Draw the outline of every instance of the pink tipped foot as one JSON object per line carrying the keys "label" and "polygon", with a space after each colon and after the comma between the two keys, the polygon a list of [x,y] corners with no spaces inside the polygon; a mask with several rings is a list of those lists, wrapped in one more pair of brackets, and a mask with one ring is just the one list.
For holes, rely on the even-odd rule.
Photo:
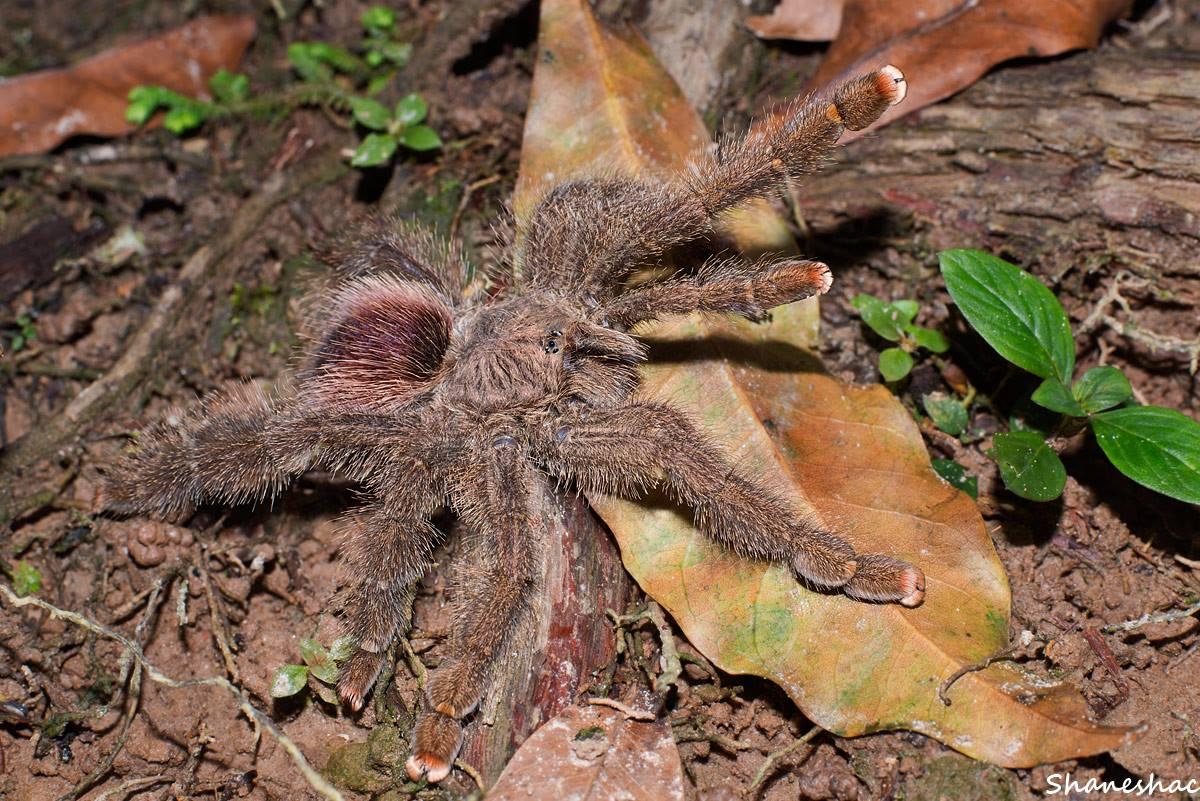
{"label": "pink tipped foot", "polygon": [[435,755],[427,753],[415,753],[406,761],[406,771],[411,781],[418,782],[424,779],[431,783],[439,783],[449,775],[451,768],[449,763]]}
{"label": "pink tipped foot", "polygon": [[915,608],[923,603],[925,596],[925,576],[921,570],[910,565],[902,576],[900,582],[901,588],[908,593],[899,600],[900,605],[910,608]]}
{"label": "pink tipped foot", "polygon": [[878,79],[877,86],[880,92],[887,100],[890,105],[895,105],[903,101],[907,93],[907,82],[901,70],[892,65],[888,65],[877,71]]}
{"label": "pink tipped foot", "polygon": [[909,563],[879,554],[869,554],[858,556],[858,570],[842,590],[848,597],[862,601],[878,603],[897,603],[910,608],[918,606],[923,602],[925,593],[925,578],[922,571]]}
{"label": "pink tipped foot", "polygon": [[448,776],[462,742],[462,725],[459,720],[439,712],[424,712],[420,716],[414,729],[412,754],[406,763],[406,770],[412,781],[419,781],[423,778],[432,783],[440,782]]}

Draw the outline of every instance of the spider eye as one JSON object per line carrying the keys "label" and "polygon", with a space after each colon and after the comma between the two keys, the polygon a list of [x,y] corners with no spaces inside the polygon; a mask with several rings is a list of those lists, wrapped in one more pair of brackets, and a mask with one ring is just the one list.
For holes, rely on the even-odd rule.
{"label": "spider eye", "polygon": [[548,354],[558,353],[560,349],[560,340],[562,336],[562,331],[557,329],[553,329],[548,331],[546,335],[543,339],[543,350]]}

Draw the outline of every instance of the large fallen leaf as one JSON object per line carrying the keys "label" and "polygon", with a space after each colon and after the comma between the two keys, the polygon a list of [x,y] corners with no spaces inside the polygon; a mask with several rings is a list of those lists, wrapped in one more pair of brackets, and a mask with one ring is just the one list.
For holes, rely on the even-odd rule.
{"label": "large fallen leaf", "polygon": [[631,721],[614,709],[596,706],[568,708],[534,732],[517,751],[494,786],[487,793],[488,801],[526,801],[533,799],[576,801],[619,799],[626,801],[684,801],[682,768],[678,751],[669,726],[664,722]]}
{"label": "large fallen leaf", "polygon": [[[1015,58],[1052,56],[1073,49],[1095,47],[1104,28],[1132,5],[1131,0],[1048,0],[1039,3],[1026,0],[907,0],[901,3],[885,0],[784,0],[770,16],[748,18],[747,24],[759,36],[813,41],[834,40],[808,87],[816,90],[891,62],[904,71],[910,87],[905,102],[889,110],[868,131],[922,108],[971,85],[994,65]],[[838,19],[835,36],[830,36],[833,19]]]}
{"label": "large fallen leaf", "polygon": [[[929,595],[920,609],[868,605],[805,590],[785,568],[743,560],[711,544],[692,528],[690,514],[664,503],[630,503],[600,496],[589,499],[617,536],[626,566],[648,594],[667,607],[693,643],[723,669],[768,677],[780,684],[811,720],[843,736],[899,727],[924,732],[970,755],[1008,766],[1029,765],[1111,749],[1121,744],[1129,732],[1091,724],[1079,693],[998,666],[963,676],[949,691],[950,706],[939,701],[937,687],[957,670],[996,654],[1007,642],[1010,597],[1006,578],[974,503],[934,475],[919,433],[905,409],[883,387],[852,388],[822,374],[812,353],[812,304],[797,304],[776,310],[769,325],[685,317],[646,331],[653,363],[644,370],[646,394],[678,404],[715,433],[742,468],[772,480],[798,505],[813,509],[860,550],[892,553],[925,569]],[[526,215],[538,193],[566,174],[656,173],[678,166],[706,133],[702,123],[642,41],[600,28],[583,0],[543,0],[539,54],[515,208]],[[758,209],[740,217],[732,234],[745,249],[780,247],[780,223]]]}
{"label": "large fallen leaf", "polygon": [[160,36],[104,51],[69,68],[42,71],[0,82],[0,156],[48,151],[72,136],[84,134],[110,136],[126,133],[134,129],[125,119],[128,92],[137,85],[156,84],[192,96],[207,93],[207,79],[221,68],[234,70],[257,29],[252,16],[211,16],[200,18]]}

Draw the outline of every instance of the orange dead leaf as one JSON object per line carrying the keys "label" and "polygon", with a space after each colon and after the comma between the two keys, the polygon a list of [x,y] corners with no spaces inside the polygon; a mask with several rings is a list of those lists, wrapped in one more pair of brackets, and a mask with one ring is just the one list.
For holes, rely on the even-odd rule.
{"label": "orange dead leaf", "polygon": [[102,52],[71,67],[43,71],[0,82],[0,156],[48,151],[72,136],[83,134],[114,136],[134,130],[125,119],[128,92],[137,85],[156,84],[193,96],[206,94],[208,77],[222,68],[235,69],[257,28],[252,16],[210,16],[197,19],[166,34]]}
{"label": "orange dead leaf", "polygon": [[631,801],[682,801],[684,797],[682,765],[670,728],[666,723],[628,720],[618,711],[598,706],[568,708],[535,731],[520,747],[487,795],[489,801],[526,801],[530,799],[554,799],[558,801],[585,801],[589,799],[627,799]]}
{"label": "orange dead leaf", "polygon": [[[902,3],[872,0],[784,0],[770,17],[752,17],[747,23],[759,36],[813,41],[829,31],[828,20],[838,13],[840,22],[830,48],[808,88],[816,90],[889,63],[897,65],[907,76],[910,89],[905,103],[886,112],[868,131],[936,102],[972,84],[996,64],[1018,57],[1050,56],[1074,49],[1095,47],[1104,28],[1132,5],[1131,0],[1052,0],[1044,3],[1021,0],[908,0]],[[812,18],[823,20],[823,26],[811,23]]]}
{"label": "orange dead leaf", "polygon": [[[935,476],[919,433],[907,411],[882,387],[854,388],[823,375],[813,353],[815,304],[808,302],[775,309],[770,324],[685,317],[642,331],[651,346],[651,364],[644,369],[644,394],[679,405],[717,437],[739,466],[772,482],[798,506],[811,509],[862,551],[892,553],[925,569],[929,590],[925,605],[915,610],[863,604],[802,588],[785,567],[740,559],[701,536],[691,525],[691,513],[658,499],[635,504],[606,497],[589,498],[619,540],[623,561],[644,590],[670,611],[693,644],[724,669],[768,677],[780,684],[806,715],[825,728],[845,736],[898,727],[926,733],[970,755],[1006,766],[1024,766],[1107,750],[1123,744],[1131,732],[1091,723],[1079,693],[1001,665],[964,675],[949,691],[949,707],[938,698],[938,686],[961,667],[982,661],[1006,647],[1010,598],[1006,577],[974,503]],[[541,45],[514,208],[526,216],[541,192],[570,176],[659,173],[678,168],[706,135],[700,120],[641,39],[608,31],[596,22],[585,0],[542,0]],[[787,250],[786,227],[761,206],[731,217],[727,230],[745,250]]]}

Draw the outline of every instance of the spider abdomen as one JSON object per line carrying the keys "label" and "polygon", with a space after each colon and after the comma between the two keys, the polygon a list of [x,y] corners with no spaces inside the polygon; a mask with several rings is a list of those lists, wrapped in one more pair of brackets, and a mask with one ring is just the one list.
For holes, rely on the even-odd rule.
{"label": "spider abdomen", "polygon": [[397,408],[430,383],[441,365],[450,342],[451,320],[449,311],[436,295],[422,287],[388,274],[379,274],[361,278],[345,284],[330,307],[330,324],[316,348],[309,372],[314,378],[308,391],[319,404],[347,405],[383,411]]}

